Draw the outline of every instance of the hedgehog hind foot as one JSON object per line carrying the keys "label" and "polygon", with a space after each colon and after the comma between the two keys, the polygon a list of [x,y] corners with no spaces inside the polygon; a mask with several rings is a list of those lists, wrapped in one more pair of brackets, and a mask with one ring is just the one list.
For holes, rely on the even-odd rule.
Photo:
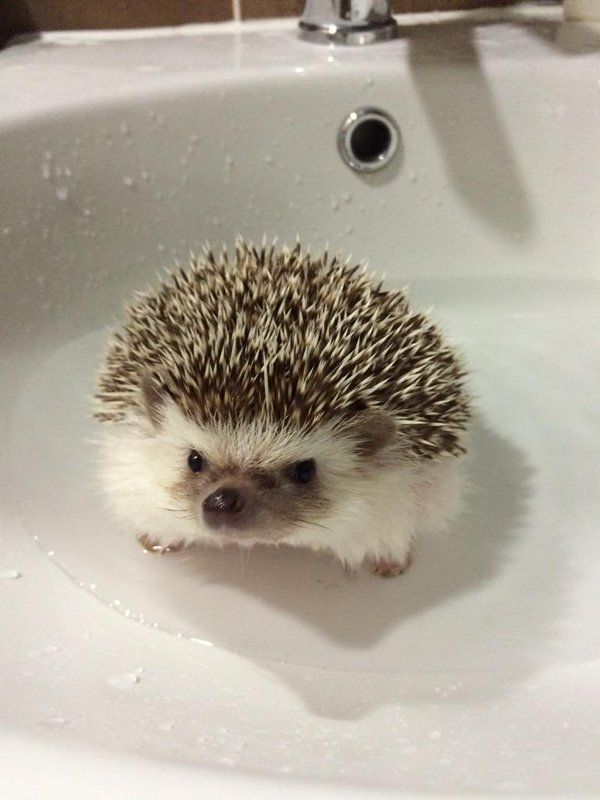
{"label": "hedgehog hind foot", "polygon": [[382,577],[394,577],[405,573],[410,567],[414,560],[414,549],[411,544],[405,556],[402,560],[397,560],[390,557],[386,558],[382,558],[370,561],[371,572]]}

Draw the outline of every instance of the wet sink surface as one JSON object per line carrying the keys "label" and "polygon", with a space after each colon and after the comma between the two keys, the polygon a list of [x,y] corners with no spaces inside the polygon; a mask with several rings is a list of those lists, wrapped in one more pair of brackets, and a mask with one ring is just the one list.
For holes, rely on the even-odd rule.
{"label": "wet sink surface", "polygon": [[[532,795],[589,797],[598,791],[599,584],[597,360],[600,240],[594,220],[600,197],[600,164],[596,141],[598,41],[582,26],[561,26],[553,9],[515,17],[490,14],[439,19],[449,47],[414,17],[401,41],[372,51],[331,51],[296,41],[288,22],[237,31],[224,27],[146,40],[41,41],[0,52],[0,76],[10,77],[0,187],[2,389],[5,399],[1,413],[0,568],[4,649],[1,734],[8,758],[0,770],[16,797],[33,797],[42,785],[52,797],[76,792],[101,768],[103,789],[124,797],[145,776],[157,797],[191,796],[201,784],[209,796],[396,796]],[[389,286],[408,285],[414,303],[435,316],[468,361],[477,410],[468,460],[469,494],[451,534],[419,542],[417,562],[407,575],[387,582],[365,572],[348,576],[329,558],[285,549],[197,551],[159,557],[146,554],[110,518],[95,487],[93,439],[97,432],[88,412],[94,369],[107,334],[131,291],[155,280],[156,271],[205,241],[230,243],[238,232],[250,238],[272,237],[351,252],[386,274]],[[397,118],[403,150],[385,172],[367,178],[353,174],[334,149],[337,127],[349,111],[364,104],[377,104]],[[34,66],[69,82],[71,71],[102,76],[87,97],[56,90],[40,101]],[[515,63],[536,74],[536,83],[515,82]],[[24,764],[35,755],[38,777],[27,778]]]}

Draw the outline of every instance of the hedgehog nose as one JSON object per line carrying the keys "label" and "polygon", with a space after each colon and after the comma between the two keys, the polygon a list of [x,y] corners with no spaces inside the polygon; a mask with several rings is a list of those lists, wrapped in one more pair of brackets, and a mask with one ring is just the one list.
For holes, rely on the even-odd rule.
{"label": "hedgehog nose", "polygon": [[242,495],[237,489],[229,487],[221,487],[206,497],[203,503],[203,509],[205,516],[211,522],[216,525],[224,523],[229,519],[240,513],[244,507],[244,501]]}

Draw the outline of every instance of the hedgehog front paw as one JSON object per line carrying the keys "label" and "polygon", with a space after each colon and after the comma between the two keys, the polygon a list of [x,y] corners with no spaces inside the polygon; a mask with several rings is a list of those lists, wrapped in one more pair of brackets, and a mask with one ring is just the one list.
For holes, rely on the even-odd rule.
{"label": "hedgehog front paw", "polygon": [[414,559],[414,552],[412,544],[407,552],[403,560],[396,560],[389,558],[375,560],[371,562],[371,571],[375,574],[385,577],[393,577],[402,574],[408,570],[412,564]]}
{"label": "hedgehog front paw", "polygon": [[162,554],[181,551],[186,544],[181,540],[164,545],[159,542],[159,540],[152,537],[147,534],[139,534],[136,538],[139,543],[146,552],[157,553]]}

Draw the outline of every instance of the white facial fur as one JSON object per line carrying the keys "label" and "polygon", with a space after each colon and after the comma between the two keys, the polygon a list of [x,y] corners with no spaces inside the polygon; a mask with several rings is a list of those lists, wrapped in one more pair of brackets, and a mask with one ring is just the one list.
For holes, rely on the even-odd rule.
{"label": "white facial fur", "polygon": [[[460,493],[459,459],[448,456],[435,460],[412,461],[395,458],[385,459],[385,449],[376,460],[366,461],[357,453],[354,440],[330,426],[305,434],[265,428],[258,423],[249,426],[201,428],[186,419],[173,403],[165,406],[160,426],[154,426],[145,416],[132,414],[126,421],[104,425],[101,449],[101,479],[112,508],[134,535],[145,535],[164,546],[178,542],[201,542],[222,546],[232,539],[205,527],[200,504],[191,509],[173,494],[173,487],[186,468],[187,457],[191,449],[197,450],[214,463],[233,462],[241,468],[272,468],[311,458],[315,459],[323,494],[329,499],[328,508],[318,520],[273,533],[268,541],[332,552],[349,568],[356,568],[365,560],[387,559],[402,562],[406,557],[412,541],[421,530],[442,529],[457,511]],[[251,532],[237,543],[249,547],[263,538],[251,536]]]}

